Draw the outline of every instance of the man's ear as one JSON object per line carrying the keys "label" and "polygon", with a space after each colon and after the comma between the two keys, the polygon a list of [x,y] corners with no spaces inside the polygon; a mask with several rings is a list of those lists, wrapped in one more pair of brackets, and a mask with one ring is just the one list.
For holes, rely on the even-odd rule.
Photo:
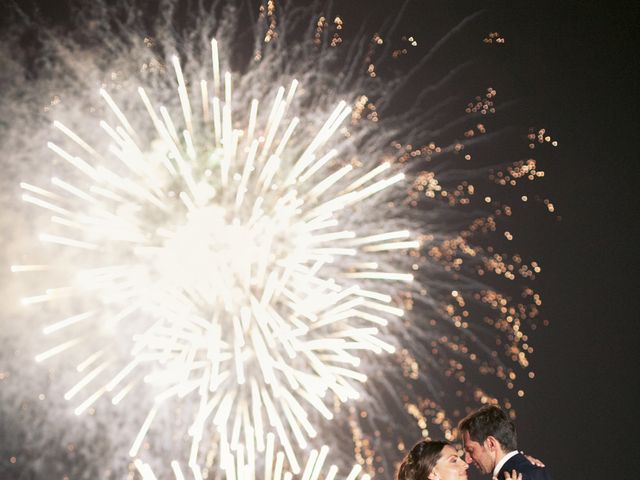
{"label": "man's ear", "polygon": [[489,449],[491,452],[495,452],[500,446],[500,445],[497,439],[493,436],[489,435],[485,440],[484,445],[485,443],[485,448]]}

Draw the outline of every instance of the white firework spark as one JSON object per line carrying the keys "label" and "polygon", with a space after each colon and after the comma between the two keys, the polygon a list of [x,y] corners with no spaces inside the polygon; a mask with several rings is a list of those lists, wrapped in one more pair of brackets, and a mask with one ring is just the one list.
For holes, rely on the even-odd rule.
{"label": "white firework spark", "polygon": [[[489,186],[481,184],[482,168],[452,169],[448,154],[465,165],[482,145],[497,94],[492,87],[466,105],[466,116],[441,114],[450,100],[423,101],[466,67],[460,64],[419,94],[415,105],[385,115],[380,105],[393,103],[410,76],[376,84],[375,48],[391,48],[380,33],[347,54],[340,53],[342,19],[321,14],[313,24],[311,48],[277,39],[275,2],[266,2],[260,13],[267,32],[258,31],[253,63],[236,74],[232,67],[235,9],[225,10],[220,27],[198,20],[188,39],[179,41],[161,21],[154,36],[142,39],[134,28],[123,33],[87,20],[105,50],[53,43],[71,73],[52,65],[52,86],[41,89],[54,97],[44,111],[54,113],[53,129],[35,128],[33,143],[47,143],[51,166],[27,162],[29,180],[19,184],[42,245],[10,268],[31,287],[21,303],[44,328],[46,346],[31,332],[19,333],[29,347],[38,344],[37,361],[61,378],[44,395],[51,403],[58,387],[82,426],[110,399],[118,412],[106,442],[123,442],[144,479],[170,475],[162,457],[171,452],[173,476],[283,479],[339,478],[328,457],[343,469],[357,461],[347,480],[390,471],[397,452],[420,435],[428,437],[438,430],[450,440],[456,432],[451,420],[472,403],[494,401],[495,386],[480,389],[478,374],[504,382],[511,389],[531,350],[525,328],[538,315],[539,295],[527,286],[520,297],[488,274],[529,281],[540,269],[538,264],[484,246],[473,238],[496,231],[500,213],[511,216],[511,207],[499,204],[496,186],[539,176],[535,161],[516,162],[491,175]],[[180,3],[168,0],[167,26]],[[360,53],[366,56],[365,80],[355,74],[361,67]],[[28,122],[6,129],[22,136]],[[441,41],[419,63],[429,60],[445,41]]]}
{"label": "white firework spark", "polygon": [[[326,480],[335,480],[340,469],[335,465],[330,465],[327,469],[325,463],[330,452],[329,446],[323,445],[319,450],[313,449],[309,452],[307,460],[301,475],[297,476],[286,468],[285,453],[279,451],[274,456],[274,434],[270,433],[266,435],[267,445],[264,457],[264,480],[291,480],[296,477],[305,480],[317,480],[322,477]],[[232,454],[228,457],[224,470],[227,480],[255,478],[254,463],[244,464],[242,449],[236,460]],[[153,480],[157,479],[150,465],[136,457],[134,465],[144,480]],[[343,480],[370,480],[371,476],[363,471],[362,466],[355,464]],[[179,462],[174,460],[171,464],[171,468],[176,480],[184,480],[185,475]],[[203,479],[203,474],[199,465],[192,462],[189,466],[195,479]]]}
{"label": "white firework spark", "polygon": [[[305,449],[317,431],[307,412],[313,408],[329,421],[333,418],[328,402],[333,396],[342,402],[360,397],[357,384],[368,378],[359,369],[361,351],[394,353],[395,348],[377,335],[391,316],[404,316],[389,295],[363,287],[361,280],[412,282],[413,274],[400,271],[382,271],[371,257],[420,248],[407,229],[367,235],[343,228],[343,219],[354,205],[405,179],[403,173],[391,174],[389,162],[356,171],[350,162],[341,161],[331,142],[352,112],[344,101],[339,102],[312,139],[296,138],[299,117],[288,118],[287,109],[294,102],[298,80],[275,92],[264,123],[259,120],[260,99],[253,99],[245,122],[234,120],[231,73],[226,72],[221,83],[217,41],[212,40],[213,88],[210,99],[206,79],[201,79],[202,111],[194,113],[178,57],[172,58],[183,117],[176,121],[165,107],[156,108],[142,86],[137,91],[157,134],[147,145],[105,89],[99,91],[118,123],[114,125],[101,119],[100,126],[112,142],[107,151],[98,151],[59,121],[53,125],[66,136],[64,146],[49,141],[50,150],[85,176],[74,184],[53,176],[51,189],[22,182],[23,200],[51,212],[51,230],[39,235],[40,240],[85,252],[69,284],[22,299],[26,306],[72,295],[96,300],[91,308],[45,326],[44,333],[65,332],[67,338],[35,357],[38,363],[84,343],[106,343],[80,363],[81,379],[66,392],[65,399],[77,401],[75,412],[79,416],[107,392],[115,405],[141,383],[151,384],[159,393],[129,451],[136,456],[159,408],[168,398],[197,394],[200,404],[188,433],[193,438],[189,463],[198,464],[199,444],[212,422],[220,435],[221,463],[227,464],[226,455],[245,449],[248,460],[265,451],[267,433],[274,430],[294,473],[301,472],[295,449]],[[119,359],[107,344],[126,340],[132,331],[131,361],[110,375]],[[48,265],[13,265],[14,272],[40,270]],[[73,331],[78,324],[91,324],[88,338]]]}

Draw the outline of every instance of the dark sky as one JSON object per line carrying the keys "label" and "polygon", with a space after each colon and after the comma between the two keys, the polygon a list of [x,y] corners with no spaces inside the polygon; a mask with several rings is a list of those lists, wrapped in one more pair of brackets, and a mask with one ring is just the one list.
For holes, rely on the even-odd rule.
{"label": "dark sky", "polygon": [[639,9],[637,2],[620,2],[612,7],[604,2],[495,2],[499,27],[509,42],[509,61],[522,91],[532,102],[532,121],[542,121],[561,141],[552,164],[546,164],[548,186],[563,218],[559,225],[530,231],[529,245],[545,245],[539,255],[545,270],[540,281],[550,326],[539,335],[533,360],[537,374],[524,399],[517,403],[520,447],[544,459],[551,467],[556,479],[600,479],[631,478],[640,466],[634,440],[637,427],[637,397],[631,393],[638,384],[637,267],[637,217],[636,212],[638,117],[636,77]]}
{"label": "dark sky", "polygon": [[[560,141],[553,163],[547,166],[547,185],[563,219],[554,226],[531,231],[527,244],[545,246],[537,251],[545,271],[538,285],[543,291],[545,314],[551,325],[536,337],[536,381],[529,385],[526,399],[517,403],[520,447],[544,460],[551,467],[556,479],[628,479],[640,466],[633,442],[638,424],[635,398],[631,392],[638,383],[637,322],[636,241],[635,190],[637,183],[638,108],[635,79],[637,55],[632,49],[637,42],[640,6],[634,2],[622,2],[612,7],[603,2],[552,1],[495,3],[497,29],[508,39],[507,56],[518,84],[533,106],[531,120],[545,124]],[[358,9],[372,0],[357,0],[344,9]],[[419,28],[428,22],[420,16],[408,21]],[[399,3],[386,1],[382,8]],[[422,9],[414,6],[413,14]]]}
{"label": "dark sky", "polygon": [[633,439],[637,427],[636,398],[631,392],[638,383],[637,322],[636,231],[637,146],[638,138],[636,59],[632,46],[637,43],[638,5],[629,1],[613,6],[592,2],[535,2],[512,10],[515,51],[527,75],[522,77],[537,94],[538,112],[562,141],[554,166],[548,166],[550,185],[564,220],[550,231],[532,232],[531,242],[546,242],[547,247],[540,257],[546,268],[542,281],[546,312],[552,323],[538,341],[534,360],[538,376],[528,391],[527,399],[519,404],[520,447],[542,457],[552,466],[556,478],[595,479],[631,478],[639,467]]}
{"label": "dark sky", "polygon": [[[510,1],[466,4],[451,1],[451,11],[487,6],[498,31],[506,37],[505,65],[511,72],[516,97],[521,95],[530,111],[530,122],[547,127],[561,142],[551,162],[545,163],[545,184],[562,217],[561,223],[529,229],[524,243],[535,251],[545,270],[537,286],[543,291],[545,314],[551,325],[536,336],[536,352],[533,357],[537,379],[529,385],[526,397],[516,403],[520,448],[546,461],[557,479],[599,479],[630,478],[640,467],[633,439],[638,425],[636,396],[631,393],[638,384],[637,274],[636,213],[638,118],[636,73],[639,7],[635,2],[618,2],[616,6],[594,1],[540,1],[534,2]],[[429,26],[431,2],[414,2],[406,25],[415,24],[417,32]]]}

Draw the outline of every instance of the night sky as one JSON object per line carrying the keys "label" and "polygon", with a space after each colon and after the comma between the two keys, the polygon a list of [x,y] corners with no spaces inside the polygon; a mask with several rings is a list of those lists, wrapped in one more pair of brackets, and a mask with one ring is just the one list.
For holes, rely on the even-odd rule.
{"label": "night sky", "polygon": [[557,229],[531,232],[531,245],[541,242],[546,246],[540,257],[547,270],[541,281],[550,325],[540,337],[534,359],[538,374],[519,410],[520,447],[549,461],[556,478],[632,478],[639,467],[633,441],[638,423],[636,411],[637,397],[631,393],[638,383],[638,363],[637,261],[637,152],[638,131],[637,100],[637,63],[631,50],[637,42],[638,5],[621,1],[614,7],[595,2],[539,2],[514,9],[512,27],[515,34],[513,54],[527,73],[520,78],[538,98],[539,113],[562,140],[555,163],[548,167],[549,180],[563,218]]}
{"label": "night sky", "polygon": [[637,39],[638,5],[610,7],[596,2],[569,2],[560,6],[546,2],[535,5],[522,25],[527,38],[518,54],[531,59],[528,71],[529,84],[538,94],[541,110],[549,111],[548,122],[563,140],[556,164],[549,168],[550,181],[563,214],[563,220],[557,231],[533,233],[532,241],[546,241],[549,248],[540,256],[548,271],[543,280],[547,311],[552,322],[539,343],[535,359],[539,374],[520,410],[519,428],[522,448],[538,453],[552,464],[558,478],[631,478],[638,467],[638,456],[633,447],[637,421],[635,396],[631,392],[638,381],[637,279],[634,266],[637,262],[635,243],[637,232],[637,174],[635,145],[638,139],[636,67],[631,51]]}
{"label": "night sky", "polygon": [[[495,27],[506,39],[503,68],[513,73],[509,87],[528,104],[528,117],[522,121],[549,129],[561,144],[545,160],[544,188],[556,205],[561,221],[528,226],[519,244],[522,251],[532,252],[545,269],[537,284],[544,297],[543,314],[551,323],[534,334],[536,381],[528,382],[527,395],[515,402],[520,448],[546,462],[556,479],[630,479],[640,466],[636,449],[637,401],[631,392],[638,383],[637,272],[637,150],[638,140],[637,55],[632,48],[637,42],[640,7],[634,2],[623,2],[611,7],[602,2],[543,2],[490,2]],[[401,2],[358,1],[334,2],[347,19],[371,3],[377,3],[371,14],[372,20]],[[428,1],[414,1],[405,24],[417,32],[430,27]],[[469,4],[452,1],[451,16],[468,10]],[[60,11],[44,10],[54,22],[64,22]]]}

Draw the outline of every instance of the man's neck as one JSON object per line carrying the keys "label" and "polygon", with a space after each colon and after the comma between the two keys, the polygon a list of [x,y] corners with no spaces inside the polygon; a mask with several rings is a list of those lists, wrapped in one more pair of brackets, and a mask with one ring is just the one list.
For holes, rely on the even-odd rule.
{"label": "man's neck", "polygon": [[514,450],[506,453],[500,450],[496,459],[496,464],[493,471],[494,478],[499,472],[505,463],[512,457],[518,453],[518,451]]}

